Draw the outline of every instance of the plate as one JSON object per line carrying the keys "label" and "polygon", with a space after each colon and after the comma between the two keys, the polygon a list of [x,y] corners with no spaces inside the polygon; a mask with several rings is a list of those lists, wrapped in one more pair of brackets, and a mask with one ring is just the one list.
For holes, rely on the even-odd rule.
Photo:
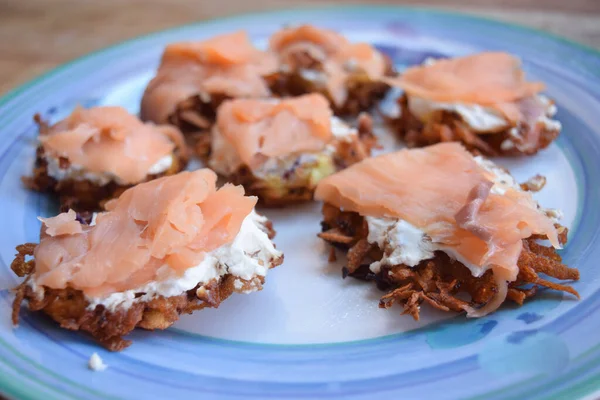
{"label": "plate", "polygon": [[[495,399],[580,398],[594,393],[600,386],[600,274],[597,263],[600,258],[600,187],[600,53],[530,29],[455,14],[404,8],[370,6],[286,11],[237,17],[195,24],[139,38],[92,54],[57,69],[5,96],[0,102],[0,262],[0,390],[12,398],[79,399],[200,398],[204,399],[275,398],[470,398]],[[274,222],[279,235],[274,239],[287,258],[284,264],[271,272],[262,293],[234,296],[218,308],[183,317],[171,330],[153,332],[137,331],[131,336],[135,344],[121,353],[108,353],[82,335],[60,329],[47,318],[25,312],[18,330],[10,325],[11,288],[18,282],[9,269],[16,245],[37,240],[40,227],[36,217],[55,214],[57,206],[46,197],[24,190],[18,177],[29,174],[34,156],[36,129],[30,117],[37,112],[54,121],[68,114],[75,105],[117,104],[137,113],[141,92],[155,69],[164,46],[169,42],[201,38],[245,28],[259,46],[265,46],[268,35],[285,24],[304,22],[338,30],[354,41],[369,41],[391,56],[399,69],[429,57],[455,56],[483,50],[504,50],[520,56],[530,77],[547,82],[549,95],[557,101],[563,132],[557,142],[536,157],[497,160],[522,180],[541,172],[548,178],[548,186],[537,196],[544,206],[562,208],[571,231],[569,245],[561,252],[567,263],[581,270],[582,279],[573,286],[583,295],[580,301],[547,290],[521,308],[508,306],[483,319],[471,319],[424,310],[420,323],[400,314],[400,307],[385,311],[377,308],[379,293],[372,285],[341,279],[340,264],[327,264],[327,249],[317,237],[321,206],[314,204],[265,212]],[[85,365],[93,352],[98,352],[109,367],[102,373],[89,371]],[[379,131],[388,151],[399,145],[386,132]]]}

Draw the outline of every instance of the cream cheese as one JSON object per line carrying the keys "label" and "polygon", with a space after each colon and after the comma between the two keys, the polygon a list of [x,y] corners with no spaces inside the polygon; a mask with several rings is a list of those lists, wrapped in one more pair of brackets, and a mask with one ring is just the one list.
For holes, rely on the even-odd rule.
{"label": "cream cheese", "polygon": [[94,173],[86,171],[82,166],[72,164],[66,168],[62,168],[60,165],[59,159],[48,155],[43,156],[47,163],[47,174],[58,181],[63,181],[68,179],[78,181],[89,181],[99,186],[102,186],[107,184],[117,177],[110,173]]}
{"label": "cream cheese", "polygon": [[545,115],[540,117],[537,121],[537,123],[542,124],[546,130],[551,131],[559,131],[562,129],[562,125],[560,121],[554,120]]}
{"label": "cream cheese", "polygon": [[319,153],[303,153],[299,154],[292,154],[281,157],[273,157],[269,158],[261,165],[259,167],[252,170],[254,176],[263,179],[267,179],[273,176],[280,177],[287,171],[294,169],[295,167],[299,167],[317,163],[318,159]]}
{"label": "cream cheese", "polygon": [[93,353],[88,362],[88,368],[94,371],[99,372],[106,370],[108,367],[97,353]]}
{"label": "cream cheese", "polygon": [[348,124],[341,119],[335,116],[332,116],[330,121],[331,125],[331,131],[334,137],[337,139],[352,141],[353,139],[358,133],[357,129],[348,125]]}
{"label": "cream cheese", "polygon": [[[153,281],[135,289],[111,294],[105,297],[87,297],[89,304],[88,308],[93,309],[98,305],[102,305],[112,311],[121,308],[129,308],[133,303],[149,301],[158,296],[169,297],[181,295],[199,285],[229,274],[245,280],[250,280],[257,276],[266,276],[270,263],[283,255],[274,246],[265,231],[266,218],[253,211],[244,220],[240,230],[233,242],[220,247],[213,251],[206,254],[202,262],[196,266],[187,269],[180,277],[169,266],[165,265],[158,271],[158,275],[166,277],[160,281]],[[145,293],[141,296],[135,297],[137,293]]]}
{"label": "cream cheese", "polygon": [[[70,180],[81,181],[88,181],[102,187],[112,181],[118,184],[127,184],[120,180],[117,176],[109,172],[97,173],[86,171],[85,168],[79,165],[71,164],[66,168],[61,168],[59,159],[49,155],[44,155],[44,158],[47,163],[47,174],[58,181]],[[168,170],[173,165],[173,155],[170,154],[163,157],[150,167],[147,175],[154,175],[162,173]]]}
{"label": "cream cheese", "polygon": [[542,209],[545,214],[550,218],[556,222],[559,222],[564,216],[563,212],[559,209],[547,208],[546,209]]}
{"label": "cream cheese", "polygon": [[410,266],[416,266],[419,262],[433,257],[433,245],[430,238],[421,230],[402,219],[366,217],[369,230],[368,239],[368,243],[377,244],[384,254],[381,260],[371,264],[370,268],[374,273],[378,273],[382,265],[393,265],[404,264]]}
{"label": "cream cheese", "polygon": [[311,69],[304,69],[304,68],[299,70],[299,73],[302,78],[307,81],[315,83],[321,85],[325,85],[327,81],[327,76],[322,72],[317,70]]}
{"label": "cream cheese", "polygon": [[234,284],[234,288],[237,290],[241,290],[244,285],[242,281],[238,279],[235,279]]}
{"label": "cream cheese", "polygon": [[482,276],[491,266],[480,267],[469,262],[453,249],[440,243],[436,243],[423,231],[403,219],[366,217],[369,230],[367,241],[372,244],[377,244],[384,254],[381,260],[373,262],[370,266],[370,270],[374,273],[379,273],[382,266],[390,266],[402,264],[412,267],[416,266],[422,261],[433,258],[435,251],[442,251],[453,259],[457,260],[467,267],[475,277]]}
{"label": "cream cheese", "polygon": [[148,171],[148,175],[155,175],[160,174],[170,169],[173,164],[173,155],[170,154],[163,157],[153,164]]}
{"label": "cream cheese", "polygon": [[502,168],[497,165],[492,161],[481,156],[473,157],[479,166],[480,166],[490,173],[493,178],[494,184],[491,189],[491,193],[502,195],[509,189],[520,191],[522,191],[521,187],[516,181],[512,175]]}
{"label": "cream cheese", "polygon": [[540,103],[542,103],[545,108],[545,115],[548,117],[554,117],[557,112],[557,108],[556,106],[547,96],[543,95],[538,95],[537,98]]}
{"label": "cream cheese", "polygon": [[[494,184],[491,189],[491,193],[502,195],[509,189],[512,189],[518,191],[524,191],[521,187],[514,178],[514,177],[505,170],[486,158],[479,156],[474,157],[476,162],[488,172],[490,172],[493,178]],[[563,218],[563,214],[561,210],[548,208],[548,209],[541,207],[537,201],[532,197],[531,199],[539,211],[556,222]]]}
{"label": "cream cheese", "polygon": [[557,108],[555,104],[546,96],[542,95],[538,95],[537,98],[540,103],[545,107],[545,111],[543,115],[539,117],[537,122],[543,125],[546,130],[553,131],[559,131],[562,129],[562,125],[559,121],[552,119],[557,112]]}

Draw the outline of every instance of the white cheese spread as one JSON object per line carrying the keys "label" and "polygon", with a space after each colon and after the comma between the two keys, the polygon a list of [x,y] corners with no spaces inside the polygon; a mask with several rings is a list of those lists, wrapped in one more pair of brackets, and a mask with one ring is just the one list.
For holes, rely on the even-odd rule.
{"label": "white cheese spread", "polygon": [[153,164],[148,171],[148,175],[155,175],[160,174],[170,169],[173,164],[173,155],[166,155]]}
{"label": "white cheese spread", "polygon": [[300,69],[299,72],[300,76],[305,80],[311,82],[322,85],[326,84],[327,80],[327,75],[323,72],[312,69]]}
{"label": "white cheese spread", "polygon": [[[509,189],[520,191],[524,191],[511,174],[505,170],[486,158],[479,156],[474,157],[476,162],[488,172],[490,173],[494,183],[491,189],[491,193],[502,195]],[[548,208],[548,209],[541,207],[537,201],[532,196],[532,200],[536,205],[538,210],[557,223],[563,216],[562,210]]]}
{"label": "white cheese spread", "polygon": [[404,264],[410,266],[416,266],[419,262],[433,257],[433,245],[429,237],[424,232],[402,219],[366,217],[369,230],[368,239],[369,243],[377,244],[384,254],[381,260],[371,264],[370,268],[374,273],[378,273],[382,265],[393,265]]}
{"label": "white cheese spread", "polygon": [[507,189],[513,189],[518,191],[522,190],[520,186],[516,181],[513,176],[504,169],[500,167],[490,160],[480,156],[473,157],[478,165],[485,169],[490,175],[494,182],[494,184],[491,189],[491,193],[502,195],[506,192]]}
{"label": "white cheese spread", "polygon": [[431,238],[424,232],[406,221],[401,219],[366,217],[369,230],[368,241],[373,244],[377,244],[384,254],[380,261],[373,262],[370,266],[370,270],[375,273],[379,273],[382,266],[391,266],[401,264],[413,267],[417,265],[422,261],[433,258],[435,251],[442,251],[452,258],[457,260],[466,266],[471,272],[473,276],[478,277],[482,275],[490,266],[481,267],[471,264],[453,249],[442,244],[433,242]]}
{"label": "white cheese spread", "polygon": [[424,122],[428,120],[433,112],[442,110],[454,112],[460,115],[464,122],[477,132],[496,132],[508,128],[510,124],[500,113],[492,108],[480,106],[475,104],[453,103],[438,102],[413,96],[408,96],[408,107],[412,114]]}
{"label": "white cheese spread", "polygon": [[[486,107],[474,104],[439,102],[414,96],[408,96],[408,107],[412,114],[424,122],[428,121],[432,113],[442,110],[457,113],[468,126],[474,131],[481,133],[494,133],[512,127],[513,124],[509,121],[498,111],[490,107]],[[562,127],[560,122],[552,119],[556,112],[556,107],[546,96],[538,95],[537,99],[545,108],[545,112],[537,119],[537,123],[541,124],[548,130],[552,131],[556,130],[560,131]],[[505,145],[507,151],[509,145]]]}
{"label": "white cheese spread", "polygon": [[88,368],[94,371],[99,372],[106,370],[108,367],[97,353],[93,353],[88,362]]}
{"label": "white cheese spread", "polygon": [[333,136],[337,139],[348,140],[352,140],[358,133],[357,129],[348,125],[348,124],[341,119],[335,116],[332,116],[330,121],[331,125],[331,129]]}

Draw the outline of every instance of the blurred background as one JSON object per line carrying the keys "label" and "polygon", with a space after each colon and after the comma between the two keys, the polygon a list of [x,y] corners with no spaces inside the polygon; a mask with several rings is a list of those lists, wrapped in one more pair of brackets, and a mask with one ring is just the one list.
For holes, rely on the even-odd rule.
{"label": "blurred background", "polygon": [[0,0],[0,95],[43,72],[82,55],[136,36],[188,23],[235,14],[288,8],[366,3],[373,4],[391,4],[438,8],[463,12],[526,25],[545,30],[596,48],[600,49],[600,0],[441,0],[431,1],[405,0],[395,1],[247,0]]}

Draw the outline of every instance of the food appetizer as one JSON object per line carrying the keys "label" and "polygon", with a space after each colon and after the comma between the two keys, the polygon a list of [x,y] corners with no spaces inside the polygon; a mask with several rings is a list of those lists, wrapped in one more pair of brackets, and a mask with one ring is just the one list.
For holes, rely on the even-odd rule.
{"label": "food appetizer", "polygon": [[184,172],[137,185],[127,190],[119,198],[107,202],[105,211],[86,219],[72,210],[50,218],[43,218],[39,244],[25,244],[17,247],[18,253],[11,266],[16,275],[27,277],[18,288],[13,308],[13,323],[18,324],[21,302],[26,301],[31,311],[42,311],[66,329],[84,331],[108,349],[116,351],[126,347],[131,343],[123,337],[137,327],[150,330],[169,328],[180,315],[207,307],[216,307],[234,292],[247,293],[261,289],[268,270],[283,262],[283,254],[276,250],[270,239],[274,236],[270,221],[253,211],[258,198],[245,196],[243,187],[228,184],[216,189],[216,175],[211,170],[202,169],[192,172]]}
{"label": "food appetizer", "polygon": [[386,76],[391,76],[395,74],[391,60],[386,56],[367,43],[351,43],[343,36],[333,31],[319,28],[309,25],[285,28],[275,33],[270,39],[270,50],[278,56],[280,69],[268,78],[272,92],[278,95],[298,95],[315,92],[325,95],[331,102],[336,114],[357,116],[359,112],[367,110],[383,97],[390,87],[379,78]]}
{"label": "food appetizer", "polygon": [[24,177],[23,180],[27,187],[38,191],[53,193],[60,199],[61,206],[65,209],[71,208],[81,211],[99,209],[105,201],[117,196],[133,185],[159,177],[174,174],[185,168],[188,156],[186,146],[181,133],[174,127],[144,123],[121,107],[97,107],[86,109],[78,107],[68,117],[53,125],[49,125],[36,116],[36,121],[39,127],[39,143],[32,177]]}
{"label": "food appetizer", "polygon": [[216,110],[223,100],[233,98],[269,97],[271,93],[263,77],[277,70],[277,58],[272,54],[261,51],[254,47],[245,31],[239,31],[218,36],[202,41],[174,43],[166,46],[156,75],[148,85],[142,98],[140,115],[143,120],[161,124],[169,122],[181,129],[183,133],[199,142],[200,146],[210,140],[208,133],[215,119]]}
{"label": "food appetizer", "polygon": [[300,97],[280,99],[237,99],[224,102],[218,110],[216,124],[212,133],[212,149],[210,153],[209,166],[229,181],[244,186],[249,194],[257,195],[262,203],[268,206],[280,206],[311,199],[317,183],[323,178],[369,156],[371,149],[376,143],[370,118],[365,115],[359,118],[358,129],[352,128],[333,115],[327,99],[319,94],[309,94]]}
{"label": "food appetizer", "polygon": [[[421,303],[446,311],[466,312],[469,317],[481,317],[496,310],[508,299],[522,305],[524,300],[535,295],[538,287],[542,286],[579,296],[572,287],[551,281],[539,275],[565,280],[579,280],[579,272],[562,264],[557,251],[567,240],[567,229],[557,224],[558,211],[542,209],[530,193],[517,184],[510,174],[487,159],[473,156],[457,143],[443,143],[421,149],[405,150],[367,159],[322,180],[316,189],[315,198],[324,201],[321,238],[333,245],[347,251],[347,266],[344,271],[348,275],[377,282],[378,286],[388,291],[381,299],[380,307],[388,308],[396,301],[404,306],[404,313],[418,320]],[[541,244],[539,239],[547,239],[552,247]]]}
{"label": "food appetizer", "polygon": [[542,82],[528,82],[517,58],[505,53],[487,52],[453,59],[429,60],[420,66],[409,68],[400,77],[384,80],[405,90],[400,100],[401,115],[391,123],[409,147],[421,147],[441,142],[458,141],[471,151],[485,155],[531,155],[548,146],[560,134],[561,124],[552,118],[557,111],[553,101],[539,93],[545,88]]}

